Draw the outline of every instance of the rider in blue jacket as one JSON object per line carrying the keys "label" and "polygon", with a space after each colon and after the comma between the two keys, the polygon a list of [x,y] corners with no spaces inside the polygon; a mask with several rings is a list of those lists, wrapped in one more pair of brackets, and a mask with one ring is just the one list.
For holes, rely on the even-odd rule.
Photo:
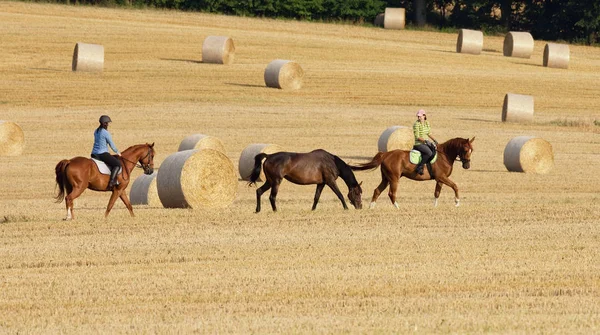
{"label": "rider in blue jacket", "polygon": [[94,132],[94,143],[91,155],[92,158],[98,159],[106,163],[111,170],[110,181],[108,185],[108,189],[112,189],[116,185],[118,172],[121,167],[121,161],[108,153],[108,145],[118,156],[122,156],[113,142],[111,135],[107,130],[109,123],[113,121],[106,115],[102,115],[99,120],[100,124]]}

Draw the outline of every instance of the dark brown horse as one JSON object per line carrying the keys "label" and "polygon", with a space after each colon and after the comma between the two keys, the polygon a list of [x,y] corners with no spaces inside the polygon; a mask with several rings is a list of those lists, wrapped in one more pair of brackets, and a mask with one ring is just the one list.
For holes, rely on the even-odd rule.
{"label": "dark brown horse", "polygon": [[341,177],[349,188],[348,198],[353,206],[357,209],[362,209],[362,190],[351,169],[342,159],[323,150],[319,149],[308,153],[279,152],[269,155],[262,153],[255,156],[255,164],[250,179],[250,185],[255,184],[260,175],[262,160],[266,158],[263,166],[266,182],[256,191],[257,199],[256,213],[260,212],[261,208],[260,199],[263,193],[271,189],[269,198],[273,211],[277,210],[275,201],[280,184],[284,178],[293,183],[301,185],[317,184],[312,210],[315,210],[325,184],[330,187],[342,203],[344,209],[349,209],[336,183],[336,178]]}
{"label": "dark brown horse", "polygon": [[388,152],[379,152],[370,162],[356,166],[350,166],[354,170],[366,170],[373,169],[381,165],[381,169],[382,181],[374,191],[370,206],[370,208],[373,208],[377,199],[389,184],[390,188],[388,194],[395,207],[399,208],[396,198],[396,193],[398,186],[399,180],[402,176],[419,181],[435,179],[436,181],[434,205],[436,207],[443,183],[452,188],[455,193],[455,206],[459,206],[460,203],[457,185],[449,179],[453,169],[454,162],[457,158],[462,162],[462,166],[465,170],[470,168],[470,161],[473,148],[472,144],[475,138],[471,139],[455,138],[441,144],[437,148],[438,156],[437,160],[431,165],[431,174],[428,169],[424,169],[424,174],[420,175],[415,171],[416,165],[411,163],[409,159],[409,155],[410,151],[396,150]]}
{"label": "dark brown horse", "polygon": [[101,174],[97,166],[91,159],[83,157],[76,157],[69,160],[62,160],[55,166],[56,182],[60,192],[56,197],[58,203],[65,199],[67,214],[65,220],[74,219],[73,208],[73,201],[83,193],[86,188],[96,191],[113,191],[105,213],[105,218],[108,214],[119,196],[129,211],[131,216],[134,216],[132,207],[126,192],[129,181],[129,177],[132,169],[139,163],[143,169],[145,174],[152,174],[154,169],[153,159],[155,154],[154,147],[154,143],[150,144],[149,143],[131,146],[121,153],[121,157],[116,156],[121,160],[123,171],[119,175],[117,180],[119,184],[114,187],[110,190],[106,190],[111,176]]}

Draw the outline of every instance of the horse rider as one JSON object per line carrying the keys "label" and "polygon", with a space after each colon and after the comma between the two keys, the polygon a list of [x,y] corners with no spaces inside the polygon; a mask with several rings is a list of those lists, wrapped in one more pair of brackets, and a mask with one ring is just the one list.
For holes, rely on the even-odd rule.
{"label": "horse rider", "polygon": [[[428,163],[430,159],[434,157],[435,151],[435,145],[437,145],[437,141],[431,134],[431,127],[427,119],[425,110],[421,109],[416,113],[417,119],[413,125],[413,129],[415,140],[415,144],[413,149],[418,150],[422,155],[422,159],[416,168],[417,173],[423,176],[423,168],[424,164]],[[433,140],[434,145],[429,139]]]}
{"label": "horse rider", "polygon": [[111,171],[109,184],[107,189],[111,189],[116,185],[118,172],[121,167],[121,161],[108,153],[108,145],[119,157],[121,155],[114,143],[110,134],[107,129],[110,122],[113,122],[108,115],[102,115],[99,120],[100,124],[94,133],[94,143],[91,155],[91,157],[102,161],[108,165]]}

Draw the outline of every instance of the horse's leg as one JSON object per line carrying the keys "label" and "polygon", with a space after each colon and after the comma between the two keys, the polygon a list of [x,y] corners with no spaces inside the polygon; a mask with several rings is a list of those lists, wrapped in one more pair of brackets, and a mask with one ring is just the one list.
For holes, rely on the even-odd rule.
{"label": "horse's leg", "polygon": [[124,189],[121,193],[120,198],[123,202],[129,211],[131,217],[135,217],[134,212],[133,214],[133,209],[127,194],[125,190]]}
{"label": "horse's leg", "polygon": [[64,220],[66,221],[75,219],[73,210],[74,204],[74,200],[78,197],[85,191],[85,186],[84,188],[81,184],[77,184],[70,187],[71,188],[67,187],[68,194],[65,198],[65,201],[67,212],[66,218]]}
{"label": "horse's leg", "polygon": [[268,190],[271,186],[268,180],[261,187],[256,190],[257,204],[256,209],[256,213],[260,212],[261,208],[261,198],[262,194]]}
{"label": "horse's leg", "polygon": [[342,203],[344,209],[347,210],[348,208],[344,198],[338,187],[336,182],[335,181],[328,181],[327,184],[333,191]]}
{"label": "horse's leg", "polygon": [[455,205],[457,208],[460,204],[460,200],[459,197],[458,188],[456,184],[447,177],[443,177],[439,178],[439,182],[441,182],[444,184],[445,184],[453,189],[455,193]]}
{"label": "horse's leg", "polygon": [[381,174],[382,176],[382,180],[378,187],[374,190],[373,196],[370,204],[370,208],[374,208],[376,203],[376,201],[380,195],[387,187],[389,183],[388,180],[382,170]]}
{"label": "horse's leg", "polygon": [[115,187],[112,192],[107,208],[105,214],[105,219],[109,214],[109,213],[114,205],[114,204],[116,200],[120,195],[121,192]]}
{"label": "horse's leg", "polygon": [[312,208],[312,210],[315,210],[320,197],[322,191],[325,185],[324,183],[317,185],[315,194],[314,198],[314,202]]}
{"label": "horse's leg", "polygon": [[398,180],[394,179],[390,181],[390,188],[388,194],[391,201],[396,208],[399,209],[399,206],[396,200],[396,193],[398,186]]}
{"label": "horse's leg", "polygon": [[442,187],[443,184],[439,181],[437,181],[436,184],[434,195],[434,207],[437,207],[438,203],[438,200]]}
{"label": "horse's leg", "polygon": [[269,198],[273,211],[277,211],[276,204],[276,198],[281,181],[279,178],[278,180],[274,180],[272,185],[271,188],[270,196]]}

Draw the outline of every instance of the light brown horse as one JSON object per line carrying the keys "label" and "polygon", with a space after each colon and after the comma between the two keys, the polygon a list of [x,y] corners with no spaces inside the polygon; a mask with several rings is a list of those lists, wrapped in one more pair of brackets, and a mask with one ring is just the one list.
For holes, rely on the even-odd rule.
{"label": "light brown horse", "polygon": [[131,172],[138,162],[143,169],[145,174],[152,174],[154,169],[154,165],[153,161],[155,153],[154,148],[154,143],[150,144],[147,143],[131,146],[121,153],[121,157],[116,156],[122,163],[123,170],[118,176],[117,180],[119,184],[108,191],[107,187],[110,179],[109,175],[101,174],[97,166],[91,159],[83,157],[75,157],[69,160],[62,160],[55,166],[56,180],[59,192],[56,198],[57,202],[65,201],[67,212],[66,220],[70,220],[74,219],[73,208],[74,199],[78,197],[88,188],[92,190],[101,192],[112,191],[112,193],[104,216],[107,217],[117,198],[120,197],[132,216],[134,216],[132,207],[126,192]]}
{"label": "light brown horse", "polygon": [[438,158],[431,166],[431,174],[428,169],[424,169],[424,174],[421,175],[416,172],[416,165],[411,163],[409,159],[410,151],[396,150],[388,152],[379,152],[370,162],[356,166],[349,165],[354,170],[369,170],[381,166],[382,181],[374,191],[370,206],[370,209],[374,207],[377,199],[389,184],[390,188],[388,194],[391,201],[397,209],[399,206],[396,199],[396,192],[398,187],[399,179],[403,176],[413,180],[421,181],[435,179],[436,181],[434,205],[436,207],[443,183],[453,189],[455,193],[455,206],[459,206],[460,202],[457,184],[449,179],[453,169],[453,165],[457,158],[462,162],[462,166],[465,170],[470,168],[470,161],[473,148],[472,144],[475,138],[471,139],[455,138],[447,141],[439,145],[437,149],[438,154]]}

